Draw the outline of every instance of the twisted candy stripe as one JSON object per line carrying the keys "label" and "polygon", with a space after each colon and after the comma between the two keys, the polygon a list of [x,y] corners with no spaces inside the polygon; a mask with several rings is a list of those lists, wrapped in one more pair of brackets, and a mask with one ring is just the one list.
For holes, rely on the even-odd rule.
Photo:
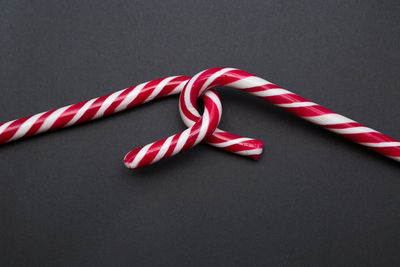
{"label": "twisted candy stripe", "polygon": [[141,148],[136,149],[130,152],[126,155],[124,160],[126,167],[133,169],[145,166],[184,151],[194,146],[206,138],[206,136],[210,136],[216,129],[220,120],[222,112],[222,108],[220,100],[218,96],[214,90],[209,90],[203,95],[204,107],[204,111],[203,116],[198,119],[192,126],[182,132],[156,142],[147,145]]}
{"label": "twisted candy stripe", "polygon": [[[78,124],[116,113],[155,99],[180,93],[191,77],[183,76],[173,76],[143,83],[139,85],[127,88],[111,94],[72,105],[34,115],[24,118],[0,124],[0,144],[10,142],[18,139],[53,130]],[[258,159],[262,151],[262,142],[258,140],[243,137],[232,134],[223,135],[216,133],[210,135],[207,131],[207,135],[213,138],[208,143],[217,147],[240,155],[244,155],[254,159]],[[229,145],[229,141],[235,143],[235,145]]]}
{"label": "twisted candy stripe", "polygon": [[[188,127],[193,127],[201,117],[196,109],[196,103],[197,99],[211,88],[221,86],[232,87],[254,95],[264,100],[282,108],[294,114],[326,129],[341,135],[353,141],[370,148],[379,153],[400,162],[400,142],[350,119],[327,109],[263,79],[241,70],[230,68],[214,68],[203,71],[196,75],[187,83],[180,96],[180,111],[182,119]],[[128,168],[134,168],[144,166],[171,155],[162,152],[169,147],[169,140],[165,139],[135,150],[130,153],[129,158],[126,158],[125,163]],[[213,141],[214,137],[205,135],[198,135],[195,143],[190,139],[193,138],[184,131],[178,135],[181,146],[186,146],[191,147],[208,137],[208,140]],[[228,141],[223,144],[226,145],[233,144],[233,141]],[[151,156],[146,157],[146,151],[151,151]],[[218,134],[222,135],[226,133],[217,130]],[[134,161],[136,164],[129,164]]]}

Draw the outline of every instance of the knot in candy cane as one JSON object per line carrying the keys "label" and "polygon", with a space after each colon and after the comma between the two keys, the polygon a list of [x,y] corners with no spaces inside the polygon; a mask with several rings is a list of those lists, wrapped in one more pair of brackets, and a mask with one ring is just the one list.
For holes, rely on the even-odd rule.
{"label": "knot in candy cane", "polygon": [[[235,88],[254,95],[266,101],[282,108],[300,117],[331,131],[341,135],[353,141],[372,149],[381,154],[400,162],[400,142],[394,139],[323,107],[263,79],[241,70],[230,68],[213,68],[201,72],[194,76],[185,86],[180,96],[180,114],[185,124],[191,129],[202,119],[196,108],[197,99],[204,94],[206,94],[210,88],[222,86]],[[211,138],[206,134],[196,136],[196,142],[193,142],[188,136],[187,130],[169,138],[173,138],[179,136],[181,142],[180,146],[185,147],[181,151],[192,147],[206,138],[212,142],[214,146],[222,147],[226,150],[245,155],[258,155],[257,147],[238,151],[236,146],[239,141],[243,144],[250,141],[245,139],[235,140],[230,140],[230,134],[217,129]],[[157,160],[146,160],[146,151],[150,150],[153,155],[157,152],[162,155],[155,158],[158,160],[174,155],[172,154],[161,153],[162,149],[167,149],[168,145],[168,138],[134,150],[129,154],[128,161],[135,161],[135,164],[125,163],[130,168],[134,168],[144,166],[154,162]],[[161,147],[159,142],[163,144]]]}
{"label": "knot in candy cane", "polygon": [[[263,79],[241,70],[230,68],[214,68],[203,71],[192,78],[184,76],[174,76],[147,82],[108,95],[23,118],[0,124],[0,144],[48,131],[70,126],[106,116],[162,97],[181,93],[180,100],[180,111],[183,121],[189,128],[181,133],[130,152],[125,158],[125,165],[130,168],[135,168],[147,165],[185,150],[204,140],[210,144],[228,151],[255,159],[258,159],[262,151],[262,141],[230,134],[217,128],[222,109],[216,92],[208,90],[214,87],[223,86],[232,87],[254,95],[262,99],[326,129],[341,135],[353,141],[370,148],[379,153],[400,162],[400,142],[381,133],[327,109]],[[196,100],[204,94],[206,108],[202,118],[196,109]]]}

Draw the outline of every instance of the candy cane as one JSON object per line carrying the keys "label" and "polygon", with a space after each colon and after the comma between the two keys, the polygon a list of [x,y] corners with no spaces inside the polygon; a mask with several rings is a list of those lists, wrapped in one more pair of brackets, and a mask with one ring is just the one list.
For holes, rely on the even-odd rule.
{"label": "candy cane", "polygon": [[[213,87],[223,86],[235,88],[254,95],[266,101],[282,108],[300,117],[331,131],[341,135],[351,140],[374,150],[379,153],[400,162],[400,142],[383,134],[325,108],[263,79],[241,70],[230,68],[214,68],[203,71],[196,75],[187,83],[180,96],[180,111],[182,119],[188,127],[193,127],[201,117],[196,109],[196,102],[199,97]],[[139,148],[130,153],[130,157],[126,159],[125,163],[127,167],[132,168],[144,166],[156,161],[146,161],[144,156],[142,161],[137,159],[137,155],[146,154],[146,149],[151,150],[157,160],[168,157],[169,155],[157,153],[170,145],[165,141],[159,141],[147,146],[143,148]],[[186,142],[192,146],[189,136],[184,136],[180,135],[180,141],[184,146]],[[198,136],[197,143],[209,136]],[[129,161],[136,161],[138,163],[130,166]],[[212,140],[212,137],[206,140]]]}
{"label": "candy cane", "polygon": [[133,169],[142,167],[153,163],[165,158],[167,158],[184,151],[194,146],[203,140],[206,136],[210,136],[216,129],[220,121],[222,110],[220,99],[214,90],[209,90],[203,95],[204,107],[204,111],[203,116],[198,119],[194,124],[184,131],[159,141],[147,145],[141,148],[133,150],[126,155],[124,161],[126,167]]}
{"label": "candy cane", "polygon": [[[78,124],[106,116],[141,104],[155,99],[180,93],[190,78],[185,76],[172,76],[147,82],[104,96],[68,106],[8,122],[0,125],[0,144],[13,141],[18,139],[53,130]],[[220,134],[221,130],[217,133],[211,135],[212,139],[208,143],[222,149],[226,150],[255,159],[258,159],[262,151],[262,142],[258,140],[243,137],[231,134]],[[234,145],[226,145],[228,141],[234,143]]]}

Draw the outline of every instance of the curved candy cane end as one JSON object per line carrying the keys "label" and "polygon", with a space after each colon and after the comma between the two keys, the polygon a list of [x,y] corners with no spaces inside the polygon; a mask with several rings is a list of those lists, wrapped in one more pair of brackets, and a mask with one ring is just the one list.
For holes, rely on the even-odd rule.
{"label": "curved candy cane end", "polygon": [[151,164],[142,160],[148,148],[146,146],[138,148],[137,148],[133,150],[126,154],[126,155],[124,158],[124,165],[129,169],[135,169]]}
{"label": "curved candy cane end", "polygon": [[253,151],[255,154],[247,156],[250,158],[254,160],[259,160],[263,152],[263,146],[264,146],[263,142],[258,140],[254,140],[254,146],[257,148],[253,149]]}
{"label": "curved candy cane end", "polygon": [[[247,144],[248,144],[250,149],[248,150],[243,150],[237,153],[241,155],[246,156],[251,159],[255,160],[259,160],[263,152],[263,142],[259,140],[254,139],[246,142],[244,143]],[[243,146],[243,143],[242,144]]]}
{"label": "curved candy cane end", "polygon": [[137,154],[138,151],[132,150],[134,151],[131,151],[125,155],[124,160],[124,166],[125,164],[126,168],[131,169],[135,169],[134,165],[133,167],[132,164],[134,159]]}

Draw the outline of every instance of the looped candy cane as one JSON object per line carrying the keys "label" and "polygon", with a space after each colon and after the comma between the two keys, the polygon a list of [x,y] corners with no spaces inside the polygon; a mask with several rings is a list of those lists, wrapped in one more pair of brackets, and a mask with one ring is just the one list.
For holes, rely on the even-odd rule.
{"label": "looped candy cane", "polygon": [[[230,68],[214,68],[203,71],[196,75],[187,83],[180,96],[180,110],[181,116],[185,124],[189,127],[193,127],[199,119],[201,119],[196,107],[196,103],[197,99],[211,88],[221,86],[232,87],[254,95],[264,100],[282,108],[294,114],[326,129],[341,135],[353,141],[370,148],[381,154],[400,162],[400,142],[383,134],[325,108],[263,79],[241,70]],[[141,148],[136,149],[130,153],[130,157],[125,159],[126,167],[133,168],[144,166],[155,162],[163,158],[166,158],[172,155],[161,152],[169,147],[168,139],[164,139]],[[187,134],[187,130],[174,136],[179,136],[180,145],[184,147],[191,147],[208,137],[207,134],[202,135],[198,135],[195,143],[191,141],[192,136]],[[216,136],[226,134],[221,131],[217,131],[213,137],[206,140],[212,140]],[[229,149],[230,145],[235,145],[235,141],[228,141],[224,143]],[[146,157],[146,150],[151,150],[152,157]],[[134,161],[136,164],[129,164]]]}
{"label": "looped candy cane", "polygon": [[209,90],[203,95],[204,107],[204,111],[203,116],[187,129],[182,132],[156,142],[147,145],[141,148],[136,149],[128,153],[125,157],[124,162],[126,166],[131,169],[139,168],[158,161],[164,158],[167,158],[184,151],[196,145],[214,132],[219,124],[222,112],[222,106],[218,96],[214,90]]}
{"label": "looped candy cane", "polygon": [[[173,76],[165,78],[159,79],[143,83],[139,85],[127,88],[111,94],[72,105],[34,115],[24,118],[0,124],[0,144],[10,142],[18,139],[53,130],[78,124],[113,114],[150,101],[159,98],[172,95],[179,94],[191,77],[183,76]],[[208,132],[206,136],[210,136],[210,140],[205,140],[210,144],[222,149],[226,150],[255,159],[258,159],[262,151],[262,142],[251,138],[244,138],[240,136],[229,134],[222,136]],[[230,146],[224,145],[228,140],[237,143],[234,151]],[[253,151],[245,153],[242,151]]]}

